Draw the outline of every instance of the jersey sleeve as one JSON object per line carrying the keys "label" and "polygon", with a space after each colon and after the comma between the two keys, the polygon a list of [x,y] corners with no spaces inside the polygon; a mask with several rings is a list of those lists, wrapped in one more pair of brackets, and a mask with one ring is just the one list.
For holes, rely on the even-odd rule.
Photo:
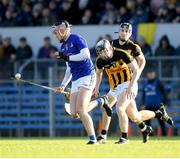
{"label": "jersey sleeve", "polygon": [[97,59],[96,62],[96,66],[98,69],[102,69],[104,67],[103,63],[101,59]]}
{"label": "jersey sleeve", "polygon": [[79,53],[81,49],[88,48],[88,46],[86,40],[82,37],[78,35],[76,35],[74,39],[74,41],[76,45],[76,46],[79,51]]}
{"label": "jersey sleeve", "polygon": [[142,51],[139,45],[135,44],[134,46],[133,55],[135,57],[140,56],[138,55],[142,54]]}
{"label": "jersey sleeve", "polygon": [[117,55],[117,59],[120,60],[122,60],[127,64],[131,63],[133,61],[133,57],[127,53],[123,52],[119,52],[115,55]]}

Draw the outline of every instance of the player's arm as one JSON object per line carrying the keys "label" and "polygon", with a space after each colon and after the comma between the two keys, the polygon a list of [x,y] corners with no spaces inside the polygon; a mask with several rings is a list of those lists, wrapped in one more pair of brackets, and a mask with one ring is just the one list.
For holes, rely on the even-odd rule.
{"label": "player's arm", "polygon": [[133,72],[132,77],[132,78],[126,92],[127,93],[127,97],[129,98],[133,98],[134,96],[134,90],[133,88],[137,82],[139,78],[140,74],[139,66],[138,65],[136,60],[131,56],[123,52],[116,54],[119,56],[116,58],[122,58],[123,60],[128,66],[132,71]]}
{"label": "player's arm", "polygon": [[132,71],[133,72],[131,81],[130,82],[129,87],[133,87],[137,82],[140,76],[140,70],[138,65],[135,59],[132,61],[130,61],[132,62],[128,64],[128,66]]}
{"label": "player's arm", "polygon": [[56,52],[55,55],[58,59],[59,58],[66,60],[64,61],[82,61],[86,59],[89,59],[90,57],[90,53],[88,48],[84,48],[80,50],[80,52],[74,55],[69,55],[62,52]]}
{"label": "player's arm", "polygon": [[56,88],[56,92],[61,92],[59,93],[63,92],[70,81],[72,77],[72,75],[70,71],[70,68],[67,62],[66,63],[66,67],[67,65],[64,77],[62,82],[60,86],[61,87]]}
{"label": "player's arm", "polygon": [[90,51],[89,51],[87,43],[85,39],[80,36],[76,36],[72,44],[72,45],[76,47],[78,52],[74,55],[70,55],[70,52],[68,55],[63,53],[64,52],[59,52],[59,54],[60,58],[64,59],[66,61],[82,61],[86,59],[90,59]]}
{"label": "player's arm", "polygon": [[146,62],[144,55],[142,52],[141,48],[137,45],[136,46],[136,56],[137,54],[136,59],[139,67],[140,73],[141,74],[145,66]]}
{"label": "player's arm", "polygon": [[75,55],[70,55],[69,57],[69,61],[82,61],[86,59],[89,59],[90,57],[90,53],[88,48],[84,48],[79,51],[81,52]]}
{"label": "player's arm", "polygon": [[98,97],[99,93],[99,88],[102,81],[103,71],[104,68],[102,63],[100,59],[97,59],[96,64],[96,83],[95,88],[93,94],[95,97]]}
{"label": "player's arm", "polygon": [[103,71],[103,69],[98,69],[97,67],[96,76],[96,81],[95,90],[98,90],[99,92],[99,88],[102,81]]}
{"label": "player's arm", "polygon": [[138,64],[140,72],[140,74],[141,74],[145,66],[146,62],[145,58],[143,54],[140,54],[140,55],[136,57]]}
{"label": "player's arm", "polygon": [[66,67],[67,65],[66,70],[63,81],[62,80],[61,86],[62,86],[66,87],[70,81],[72,77],[72,75],[70,71],[70,68],[67,62],[66,63]]}

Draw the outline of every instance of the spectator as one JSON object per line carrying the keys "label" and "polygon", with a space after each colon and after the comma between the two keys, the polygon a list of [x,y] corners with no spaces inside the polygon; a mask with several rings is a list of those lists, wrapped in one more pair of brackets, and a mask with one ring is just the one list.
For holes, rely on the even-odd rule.
{"label": "spectator", "polygon": [[17,25],[17,24],[13,16],[13,12],[10,10],[6,10],[5,15],[5,19],[1,22],[1,26],[12,26],[10,27],[15,26]]}
{"label": "spectator", "polygon": [[[173,56],[174,54],[175,49],[174,48],[170,43],[168,37],[165,35],[160,39],[158,48],[156,48],[155,52],[155,56]],[[172,77],[173,67],[173,62],[169,60],[163,60],[162,63],[162,65],[161,65],[163,69],[162,70],[162,76],[165,77]],[[168,62],[168,66],[167,64]]]}
{"label": "spectator", "polygon": [[11,38],[10,37],[6,37],[3,41],[3,52],[2,63],[1,63],[3,67],[3,70],[1,71],[5,71],[2,73],[4,74],[4,78],[8,78],[12,75],[13,71],[13,62],[15,61],[16,55],[16,50],[14,46],[13,46],[11,42]]}
{"label": "spectator", "polygon": [[175,16],[174,17],[172,21],[175,23],[179,23],[180,21],[180,1],[176,6],[175,10],[176,10]]}
{"label": "spectator", "polygon": [[114,18],[116,17],[115,14],[115,12],[116,14],[115,9],[112,3],[109,2],[111,1],[106,1],[105,5],[105,9],[106,8],[104,13],[99,23],[102,24],[114,24],[116,19]]}
{"label": "spectator", "polygon": [[[167,94],[165,89],[163,85],[158,79],[154,70],[149,70],[147,73],[147,81],[144,86],[143,91],[143,100],[144,108],[147,110],[156,111],[161,107],[161,103],[167,104]],[[166,135],[166,129],[164,121],[157,118],[161,127],[163,137],[164,136]],[[151,126],[151,120],[149,120],[145,123],[150,126]]]}
{"label": "spectator", "polygon": [[129,21],[131,17],[131,14],[130,14],[125,6],[121,6],[119,9],[118,15],[116,21],[116,23],[121,23]]}
{"label": "spectator", "polygon": [[31,58],[33,55],[31,47],[27,44],[27,41],[25,37],[21,37],[19,41],[20,41],[20,45],[17,49],[16,54],[16,60],[21,61],[21,60],[25,60]]}
{"label": "spectator", "polygon": [[83,16],[82,16],[80,24],[86,25],[89,24],[94,24],[95,22],[95,20],[93,19],[96,19],[91,16],[93,15],[91,10],[87,9],[84,11],[84,12]]}
{"label": "spectator", "polygon": [[78,24],[80,20],[81,17],[79,15],[79,8],[74,4],[75,2],[71,0],[63,0],[62,5],[60,6],[59,15],[58,17],[60,21],[61,20],[67,19],[65,20],[69,21],[74,24]]}
{"label": "spectator", "polygon": [[56,19],[54,15],[52,14],[50,14],[50,12],[49,8],[44,8],[42,12],[42,25],[45,25],[43,26],[47,25],[48,25],[48,26],[53,24],[54,22],[55,24]]}
{"label": "spectator", "polygon": [[[44,45],[39,49],[38,58],[40,59],[44,59],[53,58],[54,56],[54,52],[57,51],[57,48],[51,44],[51,41],[50,36],[49,38],[48,36],[44,38]],[[40,76],[40,78],[45,79],[47,78],[47,69],[49,65],[49,63],[43,62],[45,63],[40,63],[38,64],[38,68]]]}
{"label": "spectator", "polygon": [[34,26],[38,26],[42,25],[42,20],[41,15],[39,10],[35,9],[34,9],[32,13],[31,25]]}
{"label": "spectator", "polygon": [[144,23],[148,21],[148,10],[147,12],[146,8],[142,8],[138,7],[134,15],[130,20],[131,23],[135,25],[137,25],[139,23]]}
{"label": "spectator", "polygon": [[146,41],[146,39],[142,36],[138,36],[137,41],[140,46],[145,57],[149,57],[152,56],[152,52],[151,47]]}
{"label": "spectator", "polygon": [[5,63],[14,61],[16,57],[16,50],[14,46],[13,46],[11,42],[11,38],[10,37],[6,37],[3,41],[3,49],[4,53],[3,62],[5,62]]}
{"label": "spectator", "polygon": [[0,35],[0,68],[1,66],[2,60],[4,52],[3,49],[3,39],[1,33]]}
{"label": "spectator", "polygon": [[17,16],[16,19],[19,26],[26,26],[30,25],[32,17],[31,7],[30,4],[24,3],[22,3],[22,9]]}
{"label": "spectator", "polygon": [[[25,0],[3,0],[0,4],[0,26],[26,26],[31,25],[35,26],[42,25],[48,25],[53,18],[53,21],[67,19],[74,24],[111,24],[125,22],[130,21],[134,24],[141,22],[155,22],[153,21],[162,22],[179,22],[179,4],[180,3],[176,2],[176,8],[174,1],[159,0],[153,0],[149,1],[143,0],[123,0],[119,1],[115,0],[107,0],[103,1],[99,0],[44,0],[46,1],[40,0],[35,1]],[[41,20],[41,16],[45,17],[42,24]]]}
{"label": "spectator", "polygon": [[38,58],[53,58],[54,56],[54,52],[57,51],[57,48],[51,44],[51,40],[50,37],[46,36],[44,39],[44,45],[39,49]]}
{"label": "spectator", "polygon": [[175,50],[173,46],[171,45],[167,36],[168,35],[164,35],[164,37],[163,35],[159,42],[159,45],[155,52],[155,55],[158,56],[170,56],[174,55],[174,50]]}
{"label": "spectator", "polygon": [[[178,58],[177,61],[176,59],[174,63],[175,75],[176,77],[180,77],[180,68],[179,70],[180,66],[180,61]],[[175,56],[179,56],[177,57],[180,58],[180,46],[178,46],[175,51]]]}

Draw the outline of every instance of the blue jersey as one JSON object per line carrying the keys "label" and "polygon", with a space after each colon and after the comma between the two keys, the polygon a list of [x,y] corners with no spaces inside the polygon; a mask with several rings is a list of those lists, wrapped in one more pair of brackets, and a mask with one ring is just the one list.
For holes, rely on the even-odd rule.
{"label": "blue jersey", "polygon": [[161,93],[159,88],[158,85],[158,81],[157,79],[155,80],[154,81],[150,83],[151,82],[147,82],[145,88],[144,87],[145,93],[145,104],[147,108],[154,108],[158,109],[160,107],[160,103],[163,102],[164,98],[162,93]]}
{"label": "blue jersey", "polygon": [[[68,64],[70,68],[72,76],[72,81],[74,81],[82,77],[95,73],[95,69],[91,60],[92,59],[86,59],[82,61],[69,61]],[[88,48],[87,42],[80,36],[76,34],[70,34],[69,38],[61,45],[61,51],[66,54],[70,55],[74,55],[80,53],[80,50],[86,48]]]}

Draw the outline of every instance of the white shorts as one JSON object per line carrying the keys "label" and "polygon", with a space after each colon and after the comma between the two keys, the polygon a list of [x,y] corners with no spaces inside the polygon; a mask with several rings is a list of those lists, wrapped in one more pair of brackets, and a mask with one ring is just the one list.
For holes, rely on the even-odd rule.
{"label": "white shorts", "polygon": [[[128,87],[130,82],[128,81],[126,82],[125,82],[121,84],[120,84],[114,89],[110,89],[110,90],[107,95],[113,95],[111,96],[116,97],[117,100],[119,96],[122,92],[126,91],[126,90]],[[134,87],[135,97],[137,96],[138,88],[138,84],[136,83]]]}
{"label": "white shorts", "polygon": [[75,81],[72,82],[71,91],[73,93],[75,93],[79,91],[77,90],[81,87],[83,87],[93,91],[95,87],[96,81],[96,75],[94,72],[94,74],[86,76],[80,78]]}

